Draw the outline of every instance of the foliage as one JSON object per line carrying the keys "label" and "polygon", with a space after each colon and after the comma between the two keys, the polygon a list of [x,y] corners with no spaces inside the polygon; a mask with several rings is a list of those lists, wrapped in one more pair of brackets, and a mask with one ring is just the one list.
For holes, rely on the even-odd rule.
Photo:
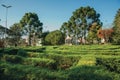
{"label": "foliage", "polygon": [[34,39],[33,42],[37,36],[37,38],[40,37],[41,37],[42,29],[43,23],[41,23],[39,19],[37,14],[35,13],[28,12],[30,13],[25,13],[25,14],[22,19],[21,18],[20,24],[23,28],[25,34],[27,34],[29,38],[29,44],[31,47],[32,39],[33,38]]}
{"label": "foliage", "polygon": [[114,30],[113,35],[113,42],[116,44],[120,44],[120,22],[119,24],[120,20],[120,8],[117,12],[117,13],[114,20],[114,23],[113,32]]}
{"label": "foliage", "polygon": [[88,42],[93,44],[95,40],[96,41],[97,41],[98,43],[99,39],[97,35],[97,34],[101,27],[102,26],[95,22],[93,23],[92,24],[89,28],[88,34],[87,38]]}
{"label": "foliage", "polygon": [[63,72],[58,72],[54,71],[54,73],[52,70],[44,69],[39,67],[35,67],[28,65],[22,65],[18,64],[14,65],[7,63],[0,62],[1,66],[0,64],[0,79],[5,80],[66,80],[65,76],[61,74]]}
{"label": "foliage", "polygon": [[15,55],[2,55],[4,56],[0,59],[3,61],[4,61],[17,64],[22,62],[22,57]]}
{"label": "foliage", "polygon": [[[54,66],[54,68],[59,69],[63,69],[64,70],[69,68],[72,67],[72,66],[77,64],[80,58],[80,56],[65,56],[57,54],[49,54],[51,55],[47,55],[47,57],[54,60],[55,62],[56,60],[56,64]],[[56,65],[56,68],[55,66]]]}
{"label": "foliage", "polygon": [[28,56],[27,55],[27,52],[25,50],[21,49],[19,49],[17,53],[17,55],[24,57]]}
{"label": "foliage", "polygon": [[51,59],[39,58],[29,58],[23,62],[25,63],[23,64],[28,65],[32,65],[36,67],[42,67],[52,69],[54,69],[55,61]]}
{"label": "foliage", "polygon": [[42,35],[42,43],[43,45],[47,45],[47,43],[45,39],[46,37],[50,32],[48,30],[47,32],[43,32]]}
{"label": "foliage", "polygon": [[[16,54],[12,55],[12,53],[7,54],[3,53],[4,51],[1,49],[0,48],[0,53],[2,53],[0,61],[0,79],[5,80],[48,80],[91,80],[118,80],[120,79],[119,68],[120,50],[120,46],[118,45],[87,45],[81,46],[83,45],[75,46],[69,46],[63,45],[65,46],[51,46],[33,47],[22,47],[21,46],[20,51],[21,49],[26,51],[28,55],[25,57],[19,56]],[[98,63],[96,57],[104,59],[101,61],[104,62],[105,65],[109,66],[109,68],[101,66],[103,64],[97,65],[96,64]],[[16,49],[18,48],[5,48],[5,49],[7,52],[15,49],[17,52],[18,54],[19,48],[17,51]],[[17,59],[13,57],[21,57],[21,59],[17,58]]]}
{"label": "foliage", "polygon": [[114,71],[118,73],[120,73],[120,58],[97,58],[96,60],[96,64],[104,66],[109,70],[113,72]]}
{"label": "foliage", "polygon": [[14,42],[14,46],[17,46],[20,42],[20,40],[23,34],[22,33],[22,28],[19,23],[17,23],[13,24],[10,28],[10,31],[12,31],[8,33],[10,38],[9,39],[9,43],[10,41],[12,46]]}
{"label": "foliage", "polygon": [[100,15],[101,14],[99,14],[94,10],[95,9],[88,6],[86,7],[81,7],[78,9],[75,10],[77,11],[74,11],[72,16],[70,18],[68,22],[64,22],[62,26],[61,27],[61,31],[65,33],[66,35],[70,35],[71,37],[71,35],[76,37],[77,38],[82,38],[86,40],[88,30],[91,25],[95,22],[97,23],[97,27],[95,28],[99,29],[100,28],[102,24],[99,19]]}
{"label": "foliage", "polygon": [[[37,64],[38,62],[38,66],[42,66],[43,63],[43,67],[44,66],[48,68],[50,68],[56,70],[62,69],[61,70],[69,69],[71,67],[76,65],[81,57],[79,56],[65,56],[58,54],[48,54],[42,53],[44,54],[35,54],[37,55],[33,54],[32,57],[32,59],[31,60],[27,60],[29,64],[30,61],[32,61],[31,65],[32,64]],[[49,65],[46,65],[47,64]]]}
{"label": "foliage", "polygon": [[51,32],[46,36],[45,41],[48,43],[46,44],[53,45],[59,45],[64,43],[64,36],[62,32],[58,30],[56,30]]}
{"label": "foliage", "polygon": [[[93,66],[79,66],[74,68],[70,70],[69,69],[68,76],[68,80],[113,80],[110,74],[108,73],[110,72],[108,72],[103,69],[99,67]],[[103,72],[104,71],[104,73],[100,73]]]}
{"label": "foliage", "polygon": [[114,32],[113,29],[105,29],[101,30],[101,28],[98,32],[98,34],[97,34],[99,38],[103,39],[104,37],[105,41],[106,42],[111,42],[112,40],[112,33]]}
{"label": "foliage", "polygon": [[19,49],[15,48],[5,48],[3,52],[4,54],[15,55],[16,55]]}

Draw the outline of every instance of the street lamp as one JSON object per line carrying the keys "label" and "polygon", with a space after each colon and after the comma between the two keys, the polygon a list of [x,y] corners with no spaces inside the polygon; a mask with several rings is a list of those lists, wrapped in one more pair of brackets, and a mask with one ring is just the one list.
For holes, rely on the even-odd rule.
{"label": "street lamp", "polygon": [[[8,8],[13,7],[11,6],[10,6],[2,4],[2,6],[6,8],[6,20],[5,27],[6,25],[5,32],[4,34],[8,32],[6,32],[7,26],[7,18],[8,12]],[[7,43],[4,43],[4,47],[6,44]],[[4,37],[6,37],[5,34]]]}

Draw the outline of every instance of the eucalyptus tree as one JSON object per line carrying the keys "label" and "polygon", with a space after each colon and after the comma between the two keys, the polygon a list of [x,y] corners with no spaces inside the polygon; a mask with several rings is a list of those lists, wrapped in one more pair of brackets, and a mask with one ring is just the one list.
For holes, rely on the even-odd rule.
{"label": "eucalyptus tree", "polygon": [[68,30],[70,36],[71,34],[76,36],[76,38],[80,37],[85,40],[86,40],[86,39],[88,32],[89,27],[93,24],[92,23],[96,22],[98,25],[102,25],[99,18],[100,16],[101,15],[97,13],[94,9],[95,8],[92,8],[88,6],[86,7],[81,7],[77,9],[73,12],[73,14],[70,18],[68,22],[63,23],[62,28],[61,26],[61,31],[67,32]]}
{"label": "eucalyptus tree", "polygon": [[42,31],[43,27],[42,29],[43,23],[41,22],[40,21],[37,14],[35,13],[28,12],[30,13],[25,13],[25,14],[22,18],[20,22],[20,24],[23,28],[24,33],[27,35],[28,35],[29,39],[29,44],[31,47],[32,39],[31,41],[32,37],[37,37],[35,38],[41,37]]}

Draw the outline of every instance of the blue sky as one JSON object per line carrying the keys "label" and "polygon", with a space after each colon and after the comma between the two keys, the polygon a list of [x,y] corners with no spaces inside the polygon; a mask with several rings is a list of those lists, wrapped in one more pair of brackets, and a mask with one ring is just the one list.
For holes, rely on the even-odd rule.
{"label": "blue sky", "polygon": [[[23,15],[27,12],[33,12],[37,13],[41,22],[43,22],[44,25],[43,26],[45,31],[48,30],[52,31],[60,28],[63,22],[68,21],[71,16],[72,16],[72,12],[76,10],[78,8],[82,6],[90,6],[94,8],[97,12],[101,14],[101,16],[100,18],[104,25],[104,26],[108,27],[110,27],[106,25],[112,24],[113,21],[117,11],[120,7],[120,0],[0,0],[0,5],[3,4],[9,5],[13,6],[9,9],[8,10],[8,26],[10,26],[15,23],[19,22]],[[1,18],[0,24],[4,26],[5,26],[5,7],[4,9],[1,5],[0,8],[0,20]]]}

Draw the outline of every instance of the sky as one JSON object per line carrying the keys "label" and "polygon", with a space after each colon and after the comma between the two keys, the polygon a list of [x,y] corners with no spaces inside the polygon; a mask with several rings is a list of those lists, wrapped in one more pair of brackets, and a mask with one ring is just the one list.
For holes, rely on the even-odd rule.
{"label": "sky", "polygon": [[8,28],[15,23],[18,23],[24,15],[25,13],[29,12],[33,12],[38,14],[39,20],[43,23],[43,27],[44,31],[52,31],[60,28],[63,23],[63,22],[67,22],[72,15],[72,12],[79,8],[83,6],[83,7],[88,6],[92,7],[98,12],[96,13],[100,13],[101,16],[100,17],[101,22],[103,22],[103,27],[105,28],[109,28],[112,23],[113,23],[115,15],[116,15],[117,11],[120,7],[120,0],[0,0],[0,19],[1,19],[0,24],[1,25],[5,26],[5,20],[6,20],[5,16],[6,10],[5,8],[1,6],[1,4],[9,5],[13,6],[12,7],[8,9],[8,24]]}

